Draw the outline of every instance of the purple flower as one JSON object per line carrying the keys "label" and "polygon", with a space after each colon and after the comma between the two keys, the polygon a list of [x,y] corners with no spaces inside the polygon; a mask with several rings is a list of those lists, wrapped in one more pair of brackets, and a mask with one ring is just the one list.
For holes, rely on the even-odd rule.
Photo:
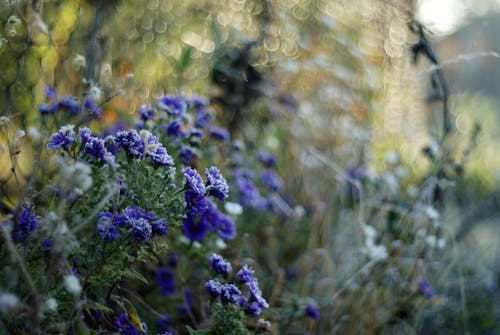
{"label": "purple flower", "polygon": [[139,110],[140,117],[143,122],[146,122],[153,119],[156,113],[156,110],[153,108],[151,108],[146,105],[142,105]]}
{"label": "purple flower", "polygon": [[14,235],[14,239],[19,242],[23,240],[32,232],[37,228],[38,224],[37,218],[35,214],[30,214],[29,210],[25,208],[21,208],[18,212],[17,224],[15,227]]}
{"label": "purple flower", "polygon": [[255,185],[252,181],[246,178],[237,178],[236,183],[239,193],[239,201],[242,206],[263,210],[267,208],[267,203],[266,199],[261,196],[259,191]]}
{"label": "purple flower", "polygon": [[183,129],[183,123],[181,119],[176,119],[173,121],[166,127],[166,131],[168,136],[173,138],[180,137],[185,135]]}
{"label": "purple flower", "polygon": [[60,128],[59,132],[52,134],[47,145],[47,148],[54,149],[67,148],[75,141],[76,135],[73,125],[67,125]]}
{"label": "purple flower", "polygon": [[164,236],[168,235],[168,226],[166,222],[166,219],[156,219],[158,220],[151,221],[152,230],[154,235],[160,236]]}
{"label": "purple flower", "polygon": [[139,134],[136,130],[128,130],[126,131],[121,131],[116,134],[116,142],[126,151],[128,155],[132,156],[134,158],[139,158],[143,157],[145,149],[145,145],[142,139]]}
{"label": "purple flower", "polygon": [[139,241],[143,240],[147,241],[151,239],[152,229],[152,228],[151,224],[147,220],[143,218],[138,218],[140,219],[129,219],[128,222],[130,226],[129,232],[130,231],[131,232],[134,239]]}
{"label": "purple flower", "polygon": [[[115,158],[112,153],[108,151],[105,145],[105,141],[97,137],[92,136],[88,138],[85,144],[85,153],[93,157],[98,160],[111,166],[115,166]],[[83,135],[82,138],[83,140]]]}
{"label": "purple flower", "polygon": [[44,93],[45,97],[49,100],[52,100],[56,98],[57,97],[57,93],[55,88],[47,85],[47,86],[44,87]]}
{"label": "purple flower", "polygon": [[120,218],[115,219],[115,215],[109,212],[101,212],[98,216],[98,232],[101,239],[110,241],[119,237],[120,235],[118,228],[121,220]]}
{"label": "purple flower", "polygon": [[175,288],[174,275],[169,269],[160,267],[156,269],[156,284],[159,286],[161,295],[163,296],[167,296],[171,295],[175,292]]}
{"label": "purple flower", "polygon": [[200,215],[196,215],[196,214],[189,211],[188,212],[187,217],[183,221],[182,231],[185,236],[192,241],[199,241],[203,240],[206,234],[208,229],[204,221],[202,221]]}
{"label": "purple flower", "polygon": [[182,114],[186,111],[187,105],[183,98],[181,97],[169,95],[165,95],[158,100],[158,106],[166,112],[171,115],[178,116]]}
{"label": "purple flower", "polygon": [[155,151],[148,151],[147,154],[153,161],[155,163],[162,166],[172,167],[174,165],[174,161],[172,157],[167,153],[166,148],[165,148],[160,144],[159,144]]}
{"label": "purple flower", "polygon": [[59,104],[56,102],[55,102],[51,104],[41,104],[38,109],[41,115],[46,115],[55,113],[58,109],[59,108]]}
{"label": "purple flower", "polygon": [[41,246],[42,250],[46,251],[50,250],[53,246],[53,239],[49,237],[47,238],[46,238],[42,241]]}
{"label": "purple flower", "polygon": [[204,195],[205,193],[205,186],[203,182],[203,180],[199,173],[194,169],[190,167],[188,167],[184,169],[184,174],[186,182],[186,185],[187,189],[191,190],[199,194]]}
{"label": "purple flower", "polygon": [[225,260],[222,256],[214,253],[208,258],[211,265],[214,271],[218,274],[223,274],[221,275],[229,274],[232,270],[231,264]]}
{"label": "purple flower", "polygon": [[317,307],[313,303],[309,303],[306,307],[305,312],[306,316],[311,318],[315,320],[319,320],[320,318],[320,313]]}
{"label": "purple flower", "polygon": [[216,280],[209,280],[209,281],[205,283],[205,288],[209,294],[213,297],[218,297],[221,295],[223,286],[221,283]]}
{"label": "purple flower", "polygon": [[269,307],[269,306],[266,300],[262,297],[262,293],[258,285],[258,281],[255,277],[254,280],[247,283],[246,283],[249,289],[251,297],[251,301],[255,301],[261,308],[265,308]]}
{"label": "purple flower", "polygon": [[90,129],[86,127],[80,127],[79,130],[80,137],[81,139],[81,143],[84,145],[93,137]]}
{"label": "purple flower", "polygon": [[252,301],[245,306],[244,311],[245,314],[251,316],[255,317],[260,315],[262,311],[262,309],[257,302],[253,301]]}
{"label": "purple flower", "polygon": [[182,159],[182,163],[187,166],[191,165],[199,156],[199,155],[198,151],[194,148],[189,146],[183,146],[179,152],[179,155]]}
{"label": "purple flower", "polygon": [[269,168],[273,167],[276,163],[276,159],[274,155],[267,151],[263,150],[258,150],[255,155],[258,160],[265,166]]}
{"label": "purple flower", "polygon": [[225,240],[229,240],[233,239],[236,235],[236,227],[234,221],[228,217],[224,215],[220,214],[217,221],[216,230],[219,237]]}
{"label": "purple flower", "polygon": [[208,106],[209,102],[209,101],[206,97],[198,96],[191,96],[186,98],[186,101],[189,107],[199,110],[204,108]]}
{"label": "purple flower", "polygon": [[229,131],[227,129],[219,127],[214,127],[216,126],[209,128],[209,133],[211,137],[222,142],[226,142],[229,141],[230,137]]}
{"label": "purple flower", "polygon": [[73,97],[69,97],[69,96],[61,99],[58,103],[58,107],[65,110],[72,116],[79,114],[82,108],[78,101]]}
{"label": "purple flower", "polygon": [[428,281],[424,279],[420,279],[417,283],[419,290],[421,291],[425,298],[430,299],[432,299],[436,294],[434,290],[431,286]]}
{"label": "purple flower", "polygon": [[282,187],[282,183],[281,179],[276,173],[271,170],[267,169],[262,172],[260,178],[262,184],[272,191],[279,191]]}
{"label": "purple flower", "polygon": [[231,284],[226,284],[222,286],[222,287],[220,296],[223,303],[230,303],[237,304],[239,301],[241,296],[241,292],[240,291],[235,285]]}
{"label": "purple flower", "polygon": [[226,199],[229,193],[229,188],[226,180],[220,173],[217,167],[213,166],[208,169],[207,168],[205,172],[207,179],[207,185],[206,190],[208,195],[213,196],[223,201]]}
{"label": "purple flower", "polygon": [[84,101],[84,108],[89,111],[90,116],[97,119],[101,118],[102,114],[102,108],[100,108],[90,97],[86,97]]}
{"label": "purple flower", "polygon": [[246,263],[237,273],[239,279],[244,282],[247,283],[251,282],[255,280],[254,274],[254,270],[250,268]]}
{"label": "purple flower", "polygon": [[142,331],[132,324],[125,313],[122,313],[121,315],[115,318],[114,327],[117,328],[120,332],[120,334],[127,335],[145,335],[147,334],[143,331]]}
{"label": "purple flower", "polygon": [[195,126],[199,128],[206,129],[211,123],[213,119],[213,115],[209,112],[205,110],[200,110],[196,113],[195,120]]}
{"label": "purple flower", "polygon": [[158,329],[160,332],[164,332],[168,330],[173,324],[172,318],[167,314],[163,314],[158,318],[157,325]]}

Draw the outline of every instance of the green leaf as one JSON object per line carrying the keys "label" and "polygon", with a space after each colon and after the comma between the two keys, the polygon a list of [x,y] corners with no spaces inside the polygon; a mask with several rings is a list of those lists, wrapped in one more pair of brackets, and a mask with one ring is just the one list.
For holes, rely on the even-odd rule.
{"label": "green leaf", "polygon": [[81,320],[75,320],[74,322],[73,320],[72,326],[73,334],[78,335],[89,335],[91,334],[89,330],[83,323]]}
{"label": "green leaf", "polygon": [[189,46],[182,51],[180,58],[176,65],[176,69],[178,73],[184,72],[191,63],[192,61],[192,52],[193,48]]}

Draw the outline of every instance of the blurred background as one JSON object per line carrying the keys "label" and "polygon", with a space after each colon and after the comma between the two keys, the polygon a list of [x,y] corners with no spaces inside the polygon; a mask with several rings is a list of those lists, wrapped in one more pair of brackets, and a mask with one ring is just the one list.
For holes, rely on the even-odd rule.
{"label": "blurred background", "polygon": [[[356,218],[369,222],[375,208],[388,215],[386,204],[401,205],[416,190],[424,190],[430,177],[446,184],[445,202],[423,197],[423,205],[439,209],[439,231],[448,241],[446,251],[439,255],[440,265],[428,273],[453,304],[436,303],[424,312],[417,332],[448,334],[464,333],[495,334],[499,327],[500,247],[500,155],[496,152],[499,144],[500,66],[500,0],[276,0],[180,1],[162,0],[14,1],[0,2],[0,107],[26,130],[39,119],[38,105],[44,101],[43,90],[46,85],[55,86],[60,95],[85,95],[94,84],[103,91],[104,123],[110,124],[120,118],[133,122],[138,109],[143,103],[152,104],[163,94],[195,94],[209,96],[215,113],[235,138],[244,141],[249,149],[262,148],[276,153],[290,207],[299,217],[287,228],[288,218],[277,218],[256,237],[267,240],[266,259],[270,282],[279,275],[273,269],[294,269],[319,279],[319,284],[298,285],[303,294],[318,298],[322,305],[331,308],[332,301],[320,300],[325,288],[337,293],[359,268],[359,248],[362,243]],[[394,301],[378,291],[368,300],[368,284],[364,293],[355,292],[334,305],[331,319],[320,328],[344,333],[361,319],[367,325],[375,317],[390,325],[394,318],[409,320],[407,310],[362,315],[364,310],[356,304],[338,307],[357,296],[374,312],[380,300]],[[363,180],[378,181],[385,186],[363,189],[370,198],[363,212],[349,185],[358,176],[355,169],[362,169]],[[443,123],[443,100],[446,104],[453,131],[448,134]],[[30,174],[30,155],[20,156],[25,175]],[[447,90],[443,90],[443,82],[432,79],[437,69],[444,75]],[[400,328],[387,326],[394,333],[406,333],[405,323],[397,323]],[[0,178],[5,179],[9,171],[0,168]],[[382,293],[395,290],[390,281]],[[458,268],[456,278],[448,278]],[[1,154],[2,164],[8,158]]]}

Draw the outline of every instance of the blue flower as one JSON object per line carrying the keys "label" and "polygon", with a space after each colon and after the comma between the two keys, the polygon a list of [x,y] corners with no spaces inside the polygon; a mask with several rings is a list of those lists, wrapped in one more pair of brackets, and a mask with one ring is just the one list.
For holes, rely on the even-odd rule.
{"label": "blue flower", "polygon": [[166,112],[171,115],[178,116],[182,114],[186,111],[187,107],[187,105],[183,98],[181,97],[169,95],[165,95],[158,100],[158,106]]}
{"label": "blue flower", "polygon": [[15,241],[21,241],[25,239],[28,235],[36,229],[38,225],[38,221],[36,215],[30,214],[29,210],[25,208],[21,208],[18,212],[17,225],[15,226],[14,237]]}
{"label": "blue flower", "polygon": [[229,193],[229,188],[226,179],[222,176],[217,168],[214,166],[206,170],[205,172],[207,179],[207,185],[206,190],[208,195],[213,196],[223,201],[226,199]]}
{"label": "blue flower", "polygon": [[44,87],[44,94],[47,99],[52,100],[56,98],[57,97],[57,93],[55,88],[47,85],[47,86]]}
{"label": "blue flower", "polygon": [[205,186],[203,182],[203,180],[199,173],[194,169],[190,167],[188,167],[184,169],[184,175],[186,182],[186,186],[188,190],[191,190],[199,194],[204,195],[205,193]]}
{"label": "blue flower", "polygon": [[239,279],[244,282],[247,283],[251,282],[255,280],[254,274],[254,270],[250,268],[246,263],[237,273]]}
{"label": "blue flower", "polygon": [[166,128],[167,135],[174,138],[183,136],[185,135],[183,129],[183,124],[182,120],[178,119],[176,119],[170,123]]}
{"label": "blue flower", "polygon": [[120,218],[115,219],[115,215],[109,212],[101,212],[98,216],[98,232],[101,239],[110,241],[119,237],[120,236],[119,229],[120,222]]}
{"label": "blue flower", "polygon": [[161,267],[159,267],[156,271],[156,283],[160,288],[160,292],[162,296],[167,296],[171,295],[175,292],[175,288],[174,275],[169,269]]}
{"label": "blue flower", "polygon": [[120,334],[127,335],[145,335],[147,334],[143,331],[142,331],[132,324],[125,313],[122,313],[121,315],[115,318],[114,327],[117,328],[120,332]]}
{"label": "blue flower", "polygon": [[210,126],[211,123],[214,117],[211,113],[205,110],[200,110],[196,113],[194,125],[199,128],[205,129]]}
{"label": "blue flower", "polygon": [[85,153],[92,156],[98,160],[111,166],[115,166],[115,158],[112,153],[108,151],[105,145],[105,141],[99,138],[92,136],[88,140],[85,144]]}
{"label": "blue flower", "polygon": [[188,211],[187,217],[183,221],[182,231],[185,236],[192,241],[199,241],[203,240],[207,232],[208,228],[204,221],[201,220],[201,216],[195,213]]}
{"label": "blue flower", "polygon": [[51,104],[41,104],[38,109],[41,115],[46,115],[55,113],[58,109],[59,108],[59,104],[56,102],[55,102]]}
{"label": "blue flower", "polygon": [[226,284],[222,286],[222,287],[220,296],[223,303],[231,303],[236,304],[240,301],[241,294],[240,290],[233,284]]}
{"label": "blue flower", "polygon": [[153,108],[151,108],[146,105],[142,105],[139,110],[140,117],[143,122],[145,122],[153,119],[156,113],[156,110]]}
{"label": "blue flower", "polygon": [[236,227],[234,221],[228,217],[222,214],[220,214],[217,221],[216,230],[219,237],[225,240],[229,240],[233,239],[236,235]]}
{"label": "blue flower", "polygon": [[58,103],[58,107],[65,110],[72,116],[79,114],[82,108],[82,107],[76,99],[76,98],[67,96],[61,99]]}
{"label": "blue flower", "polygon": [[116,134],[116,141],[126,152],[126,153],[134,158],[140,158],[144,156],[145,146],[144,142],[139,134],[136,130],[128,130],[126,131],[121,131]]}
{"label": "blue flower", "polygon": [[255,155],[258,160],[264,165],[269,168],[274,166],[276,163],[276,159],[274,155],[267,151],[263,150],[258,150]]}
{"label": "blue flower", "polygon": [[216,280],[209,280],[209,281],[205,283],[205,288],[208,293],[213,297],[218,297],[221,295],[223,286],[221,283]]}
{"label": "blue flower", "polygon": [[425,298],[430,299],[432,299],[436,294],[434,290],[428,281],[424,279],[420,279],[417,283],[419,290],[421,291]]}
{"label": "blue flower", "polygon": [[220,255],[214,253],[208,258],[213,270],[218,274],[226,275],[227,274],[231,273],[232,269],[231,264],[227,261]]}
{"label": "blue flower", "polygon": [[309,303],[306,307],[305,312],[306,316],[307,316],[315,320],[319,320],[320,316],[320,313],[317,307],[313,303]]}
{"label": "blue flower", "polygon": [[90,116],[97,119],[101,118],[102,114],[102,108],[101,108],[97,105],[95,103],[90,97],[86,97],[84,101],[84,108],[89,111]]}
{"label": "blue flower", "polygon": [[216,126],[209,128],[209,133],[211,137],[222,142],[226,142],[229,141],[230,137],[229,131],[227,129],[219,127],[214,127]]}
{"label": "blue flower", "polygon": [[262,311],[262,309],[257,302],[253,301],[252,301],[245,306],[244,311],[245,314],[251,316],[255,317],[260,315]]}
{"label": "blue flower", "polygon": [[156,219],[158,220],[151,221],[152,230],[154,235],[160,236],[164,236],[168,235],[168,226],[166,220],[167,219]]}
{"label": "blue flower", "polygon": [[60,128],[59,132],[52,134],[47,145],[47,148],[54,149],[61,149],[61,148],[65,149],[69,147],[75,140],[76,136],[73,125],[67,125]]}
{"label": "blue flower", "polygon": [[189,107],[199,110],[204,108],[208,106],[209,102],[209,101],[206,97],[198,96],[191,96],[186,98],[186,101]]}
{"label": "blue flower", "polygon": [[279,191],[282,187],[282,182],[281,178],[273,171],[268,169],[262,172],[260,178],[262,184],[272,191]]}
{"label": "blue flower", "polygon": [[171,319],[170,315],[164,314],[158,318],[157,325],[159,331],[161,332],[165,332],[169,330],[169,326],[170,328],[173,324],[172,317]]}
{"label": "blue flower", "polygon": [[197,158],[199,157],[199,153],[198,152],[195,148],[188,146],[183,146],[179,152],[179,155],[182,159],[182,163],[187,166],[192,165]]}
{"label": "blue flower", "polygon": [[143,240],[147,241],[151,239],[152,230],[152,226],[151,225],[147,220],[143,218],[138,218],[140,219],[129,219],[128,222],[130,226],[129,232],[130,231],[131,232],[134,239],[139,240],[137,241]]}

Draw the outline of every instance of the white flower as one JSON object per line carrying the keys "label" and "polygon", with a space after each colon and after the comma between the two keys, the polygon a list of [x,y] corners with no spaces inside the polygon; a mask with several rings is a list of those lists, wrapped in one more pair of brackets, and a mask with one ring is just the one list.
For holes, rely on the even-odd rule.
{"label": "white flower", "polygon": [[47,310],[52,311],[56,311],[58,307],[58,303],[57,303],[56,299],[52,298],[50,298],[45,301],[45,306]]}
{"label": "white flower", "polygon": [[377,235],[376,229],[373,226],[369,225],[362,225],[362,229],[367,239],[374,240]]}
{"label": "white flower", "polygon": [[215,243],[216,248],[220,250],[223,250],[227,248],[227,244],[220,238],[217,238],[216,242]]}
{"label": "white flower", "polygon": [[390,164],[393,165],[397,164],[399,161],[399,156],[397,152],[393,150],[389,150],[391,151],[386,151],[384,154],[385,161]]}
{"label": "white flower", "polygon": [[430,218],[430,219],[435,220],[439,219],[439,213],[435,208],[431,206],[427,206],[424,210],[426,215]]}
{"label": "white flower", "polygon": [[81,293],[82,289],[79,279],[74,275],[72,274],[68,274],[64,279],[64,285],[67,291],[75,295],[79,295]]}
{"label": "white flower", "polygon": [[26,134],[27,133],[23,130],[18,130],[17,132],[16,130],[15,137],[16,138],[21,138],[25,136]]}
{"label": "white flower", "polygon": [[21,305],[19,299],[16,295],[9,293],[5,292],[1,292],[3,293],[0,293],[0,312],[6,314],[10,312],[11,311],[18,309]]}
{"label": "white flower", "polygon": [[38,128],[34,126],[30,126],[28,129],[28,136],[32,138],[33,140],[38,141],[40,140],[42,136]]}
{"label": "white flower", "polygon": [[88,95],[93,101],[97,101],[101,99],[102,93],[101,89],[100,88],[97,84],[92,84],[89,89]]}
{"label": "white flower", "polygon": [[73,65],[77,71],[81,69],[86,67],[86,60],[84,56],[79,54],[76,54],[73,59]]}
{"label": "white flower", "polygon": [[381,261],[382,261],[388,258],[388,253],[385,246],[383,244],[377,245],[374,244],[373,240],[369,239],[367,239],[365,243],[365,247],[360,250],[372,260],[376,262]]}
{"label": "white flower", "polygon": [[92,171],[91,167],[87,164],[82,162],[77,162],[73,164],[68,164],[65,160],[58,161],[61,168],[61,176],[64,183],[68,188],[73,188],[77,194],[82,194],[92,186],[93,182],[92,175],[91,176]]}
{"label": "white flower", "polygon": [[242,214],[243,210],[242,206],[240,204],[233,202],[228,202],[225,202],[224,206],[227,213],[231,215],[237,216]]}

